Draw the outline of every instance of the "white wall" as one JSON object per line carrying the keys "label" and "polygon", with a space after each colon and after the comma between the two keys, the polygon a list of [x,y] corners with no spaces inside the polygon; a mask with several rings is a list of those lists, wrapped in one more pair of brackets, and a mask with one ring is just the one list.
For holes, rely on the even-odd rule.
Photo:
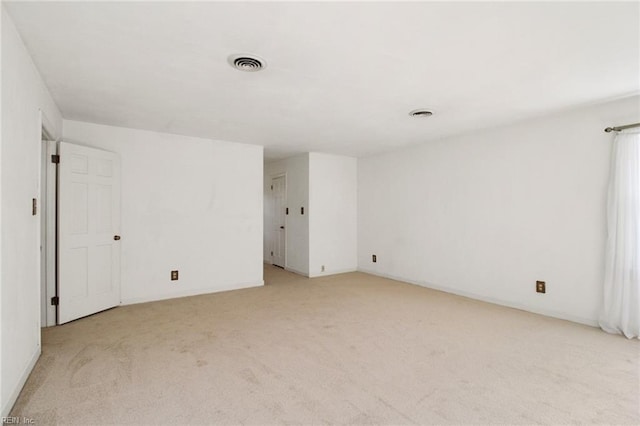
{"label": "white wall", "polygon": [[[307,276],[309,275],[309,217],[308,213],[309,201],[309,154],[304,154],[282,160],[266,163],[264,167],[264,193],[265,201],[264,212],[265,242],[263,250],[264,262],[271,263],[270,251],[272,250],[272,243],[275,233],[272,217],[272,205],[270,187],[272,178],[286,173],[286,195],[289,212],[285,219],[286,241],[286,259],[285,268],[294,272]],[[305,208],[305,214],[301,214],[301,207]]]}
{"label": "white wall", "polygon": [[0,289],[1,297],[1,377],[0,396],[2,416],[7,415],[40,353],[40,263],[39,240],[40,218],[31,214],[31,198],[39,198],[41,134],[41,110],[55,137],[62,136],[62,120],[59,110],[52,99],[3,5],[1,21],[2,114],[1,171],[0,183],[1,209]]}
{"label": "white wall", "polygon": [[[310,277],[353,271],[357,269],[357,159],[350,157],[317,153],[309,153],[309,273]],[[326,266],[323,273],[322,265]]]}
{"label": "white wall", "polygon": [[[314,153],[309,153],[293,157],[265,164],[264,181],[264,225],[265,233],[263,253],[265,263],[271,263],[271,252],[276,233],[272,215],[271,179],[286,174],[288,216],[285,221],[286,237],[286,269],[310,277],[353,271],[357,269],[357,159],[351,157]],[[301,207],[305,207],[305,215],[301,214]]]}
{"label": "white wall", "polygon": [[[611,142],[614,136],[603,132],[604,127],[638,121],[640,98],[634,97],[571,111],[476,134],[451,138],[359,160],[358,242],[359,248],[358,263],[361,270],[535,312],[595,325],[602,295],[603,255],[606,234],[605,221],[605,204]],[[536,294],[535,280],[547,281],[547,294]],[[378,255],[378,263],[372,263],[371,254]]]}
{"label": "white wall", "polygon": [[[259,146],[217,141],[65,120],[63,140],[116,152],[122,157],[122,256],[121,295],[123,304],[262,285],[262,195],[263,149]],[[176,269],[180,272],[178,281],[170,281],[170,271]]]}

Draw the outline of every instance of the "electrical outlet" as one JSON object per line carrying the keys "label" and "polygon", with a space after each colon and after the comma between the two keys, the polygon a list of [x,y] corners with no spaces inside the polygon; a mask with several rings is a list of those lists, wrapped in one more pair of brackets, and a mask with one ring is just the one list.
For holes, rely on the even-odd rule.
{"label": "electrical outlet", "polygon": [[179,278],[179,274],[178,270],[172,270],[171,273],[171,279],[172,281],[180,279]]}
{"label": "electrical outlet", "polygon": [[372,256],[372,262],[375,263],[377,262],[377,257],[374,253]]}
{"label": "electrical outlet", "polygon": [[544,281],[536,281],[536,292],[539,293],[546,293],[546,282]]}
{"label": "electrical outlet", "polygon": [[321,268],[321,272],[325,272],[325,265],[322,265]]}

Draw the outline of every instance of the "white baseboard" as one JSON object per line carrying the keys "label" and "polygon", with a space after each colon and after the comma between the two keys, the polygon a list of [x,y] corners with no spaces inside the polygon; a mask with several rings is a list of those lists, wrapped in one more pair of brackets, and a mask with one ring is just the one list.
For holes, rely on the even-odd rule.
{"label": "white baseboard", "polygon": [[288,266],[283,269],[309,278],[313,278],[333,275],[358,271],[358,268],[350,268],[338,270],[334,270],[322,272],[315,274],[311,274],[308,272],[304,272]]}
{"label": "white baseboard", "polygon": [[41,346],[38,344],[35,351],[21,375],[18,382],[9,396],[7,400],[3,402],[1,417],[8,417],[13,407],[28,378],[36,364],[40,356],[41,352]]}
{"label": "white baseboard", "polygon": [[359,268],[358,271],[365,273],[411,284],[427,288],[461,296],[494,304],[504,306],[529,312],[546,316],[583,324],[594,327],[599,327],[597,319],[584,318],[561,312],[535,308],[508,301],[485,296],[448,287],[436,285],[425,281],[419,281],[408,279],[403,277],[395,276],[364,268]]}
{"label": "white baseboard", "polygon": [[309,277],[309,276],[308,272],[305,272],[297,270],[297,269],[286,266],[285,267],[284,269],[291,272],[307,277]]}
{"label": "white baseboard", "polygon": [[170,293],[146,297],[139,297],[129,298],[121,300],[121,305],[126,305],[150,302],[170,299],[184,297],[206,294],[256,287],[264,286],[264,280],[255,282],[241,283],[228,285],[214,288],[196,289]]}
{"label": "white baseboard", "polygon": [[335,275],[340,274],[354,272],[358,271],[357,268],[345,268],[347,269],[333,270],[327,271],[314,274],[310,274],[309,277],[312,278],[327,276]]}

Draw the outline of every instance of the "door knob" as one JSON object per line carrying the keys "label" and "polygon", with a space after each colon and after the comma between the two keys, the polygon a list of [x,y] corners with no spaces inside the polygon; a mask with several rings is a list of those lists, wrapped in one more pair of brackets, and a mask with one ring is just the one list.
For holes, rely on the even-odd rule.
{"label": "door knob", "polygon": [[118,235],[116,235],[112,238],[117,241],[121,239],[122,238]]}
{"label": "door knob", "polygon": [[284,226],[280,226],[280,229],[285,229],[285,227]]}

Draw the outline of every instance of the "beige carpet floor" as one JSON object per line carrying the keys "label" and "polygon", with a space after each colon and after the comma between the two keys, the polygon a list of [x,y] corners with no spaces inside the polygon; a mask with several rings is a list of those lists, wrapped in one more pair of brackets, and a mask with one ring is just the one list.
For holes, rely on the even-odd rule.
{"label": "beige carpet floor", "polygon": [[38,424],[536,424],[596,423],[601,424],[640,424],[639,341],[606,334],[598,329],[515,310],[360,273],[308,279],[267,266],[264,287],[120,307],[61,326],[43,330],[43,353],[11,414],[31,418]]}

